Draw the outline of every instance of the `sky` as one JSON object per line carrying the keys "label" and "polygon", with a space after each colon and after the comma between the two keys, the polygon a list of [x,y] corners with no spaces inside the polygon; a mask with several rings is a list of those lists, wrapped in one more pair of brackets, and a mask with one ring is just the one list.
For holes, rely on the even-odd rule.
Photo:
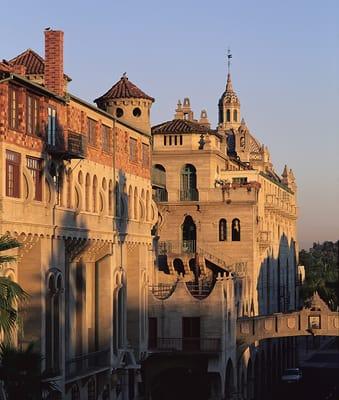
{"label": "sky", "polygon": [[177,100],[189,97],[196,117],[205,108],[213,127],[217,125],[217,102],[225,87],[226,75],[226,54],[229,46],[232,52],[232,74],[233,86],[241,100],[241,112],[252,134],[269,148],[276,171],[281,174],[285,164],[292,168],[297,179],[299,212],[298,237],[301,248],[309,248],[314,241],[339,240],[339,2],[335,0],[259,0],[159,1],[103,0],[99,1],[61,0],[50,2],[38,0],[32,2],[1,0],[1,15],[0,34],[0,58],[10,59],[30,47],[44,56],[43,30],[47,27],[64,30],[65,34],[65,71],[73,80],[68,88],[70,92],[90,102],[105,92],[126,72],[130,80],[156,99],[152,109],[152,125],[172,119]]}

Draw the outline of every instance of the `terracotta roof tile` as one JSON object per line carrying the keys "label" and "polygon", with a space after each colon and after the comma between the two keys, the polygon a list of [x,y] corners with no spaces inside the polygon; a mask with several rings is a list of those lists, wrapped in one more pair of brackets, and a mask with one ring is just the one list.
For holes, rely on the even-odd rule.
{"label": "terracotta roof tile", "polygon": [[206,127],[201,125],[197,122],[190,121],[181,119],[173,119],[175,120],[165,122],[155,126],[152,129],[152,134],[163,133],[215,133],[214,131]]}
{"label": "terracotta roof tile", "polygon": [[26,68],[26,73],[29,74],[40,75],[44,74],[44,59],[39,55],[31,49],[27,49],[27,50],[17,56],[9,61],[12,65],[24,65]]}
{"label": "terracotta roof tile", "polygon": [[[27,49],[27,50],[10,60],[8,61],[12,65],[24,65],[26,68],[26,75],[43,75],[45,67],[45,60],[41,56],[31,49]],[[71,78],[64,73],[64,78],[71,82]]]}
{"label": "terracotta roof tile", "polygon": [[140,98],[150,100],[154,103],[154,98],[150,97],[141,90],[134,84],[124,75],[121,79],[110,88],[105,94],[98,98],[93,101],[98,104],[102,103],[107,100],[117,99],[134,98]]}

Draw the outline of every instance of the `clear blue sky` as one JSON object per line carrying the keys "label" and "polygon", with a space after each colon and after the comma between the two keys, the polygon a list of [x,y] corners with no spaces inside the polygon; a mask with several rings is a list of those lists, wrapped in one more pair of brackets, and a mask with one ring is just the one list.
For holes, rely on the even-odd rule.
{"label": "clear blue sky", "polygon": [[311,245],[312,241],[339,240],[339,39],[339,1],[333,0],[315,1],[311,0],[221,1],[177,1],[128,1],[105,0],[101,1],[15,1],[1,0],[0,58],[11,58],[27,48],[32,48],[43,55],[43,29],[48,26],[65,31],[65,72],[73,78],[70,88],[71,92],[87,100],[92,100],[102,94],[126,71],[131,81],[156,98],[151,119],[154,124],[172,118],[177,99],[188,96],[197,115],[205,107],[213,126],[217,123],[217,101],[224,88],[226,71],[225,58],[227,47],[231,46],[233,57],[232,73],[234,86],[241,100],[242,112],[251,131],[262,143],[268,145],[277,172],[281,173],[285,163],[295,171],[299,190],[299,240],[302,248]]}

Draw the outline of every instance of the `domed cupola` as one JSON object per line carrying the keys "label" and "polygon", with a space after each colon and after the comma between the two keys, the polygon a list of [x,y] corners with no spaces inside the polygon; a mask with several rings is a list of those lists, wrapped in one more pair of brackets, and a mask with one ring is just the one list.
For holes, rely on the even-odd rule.
{"label": "domed cupola", "polygon": [[150,134],[150,110],[154,99],[145,93],[129,80],[125,73],[117,83],[116,83],[102,96],[94,100],[98,107],[114,116],[118,119],[125,122],[130,125],[147,133]]}

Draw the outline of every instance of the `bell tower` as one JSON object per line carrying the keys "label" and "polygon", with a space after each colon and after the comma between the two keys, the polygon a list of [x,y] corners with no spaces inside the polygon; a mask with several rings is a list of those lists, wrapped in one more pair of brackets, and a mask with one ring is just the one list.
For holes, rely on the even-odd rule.
{"label": "bell tower", "polygon": [[240,102],[237,95],[233,89],[230,68],[231,63],[230,62],[232,55],[228,49],[228,70],[226,88],[219,101],[219,124],[220,128],[224,130],[235,129],[239,128],[241,123],[240,108]]}

